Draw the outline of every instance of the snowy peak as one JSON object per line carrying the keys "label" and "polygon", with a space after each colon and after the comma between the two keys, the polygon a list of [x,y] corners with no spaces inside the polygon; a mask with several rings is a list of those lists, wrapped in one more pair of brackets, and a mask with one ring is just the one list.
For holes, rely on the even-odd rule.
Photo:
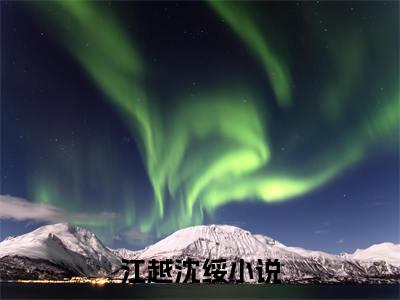
{"label": "snowy peak", "polygon": [[258,234],[254,234],[253,236],[258,240],[264,244],[266,245],[275,246],[279,246],[284,247],[285,245],[267,236],[262,235]]}
{"label": "snowy peak", "polygon": [[400,244],[396,244],[389,242],[373,245],[365,249],[357,249],[353,254],[349,255],[351,258],[359,260],[378,261],[387,261],[393,265],[400,266]]}
{"label": "snowy peak", "polygon": [[233,226],[223,225],[212,225],[208,226],[197,226],[181,229],[155,244],[145,249],[142,254],[151,256],[157,254],[180,253],[187,250],[200,250],[203,248],[212,251],[216,248],[235,248],[235,252],[239,255],[248,252],[254,252],[262,247],[261,243],[257,240],[253,238],[249,232]]}
{"label": "snowy peak", "polygon": [[[237,227],[225,225],[202,225],[182,229],[154,244],[142,250],[130,252],[125,249],[116,250],[113,252],[121,257],[146,260],[170,258],[171,259],[184,259],[189,257],[201,262],[208,258],[227,258],[227,266],[239,259],[254,262],[258,259],[279,259],[281,266],[281,279],[285,282],[302,283],[325,282],[392,283],[400,283],[400,268],[391,264],[386,260],[374,261],[377,255],[371,256],[373,260],[367,260],[363,261],[350,257],[335,255],[319,251],[312,251],[297,247],[289,247],[269,237],[261,235],[253,235],[248,231]],[[387,258],[389,248],[399,255],[398,245],[385,244],[384,246],[376,245],[366,249],[369,254],[376,252]],[[146,276],[145,266],[141,275]],[[356,256],[360,256],[364,253],[359,251]],[[119,273],[118,277],[124,275]]]}
{"label": "snowy peak", "polygon": [[279,259],[281,266],[281,279],[285,282],[341,282],[400,283],[400,244],[384,243],[372,246],[366,249],[359,249],[352,254],[334,255],[319,251],[312,251],[297,247],[289,247],[269,237],[261,235],[253,235],[248,231],[237,227],[225,225],[205,225],[189,227],[176,232],[143,250],[133,251],[126,249],[108,249],[91,231],[66,223],[60,223],[41,227],[27,234],[2,241],[0,245],[0,273],[8,278],[30,278],[35,274],[43,279],[56,274],[62,278],[69,275],[102,276],[112,273],[117,277],[123,276],[120,258],[149,260],[165,258],[176,259],[183,259],[190,257],[202,262],[208,258],[226,258],[229,264],[240,259],[252,262],[259,258]]}
{"label": "snowy peak", "polygon": [[11,240],[17,236],[8,236],[5,238],[4,239],[2,242],[4,241]]}
{"label": "snowy peak", "polygon": [[268,237],[259,235],[253,235],[248,231],[234,226],[224,225],[200,225],[181,229],[155,244],[137,252],[139,257],[143,259],[151,257],[174,257],[178,256],[209,257],[222,257],[226,258],[235,257],[252,257],[250,258],[270,256],[278,258],[284,256],[291,256],[295,255],[282,248],[274,247],[282,244]]}
{"label": "snowy peak", "polygon": [[135,259],[139,251],[135,251],[124,248],[120,248],[114,249],[109,248],[110,251],[115,255],[120,258],[129,259]]}
{"label": "snowy peak", "polygon": [[32,259],[40,259],[47,260],[58,265],[64,266],[77,274],[94,275],[111,271],[120,265],[120,261],[111,251],[107,249],[95,235],[89,231],[69,223],[60,223],[41,227],[31,232],[12,239],[2,241],[0,244],[0,258],[7,256],[14,257],[12,256],[26,257]]}

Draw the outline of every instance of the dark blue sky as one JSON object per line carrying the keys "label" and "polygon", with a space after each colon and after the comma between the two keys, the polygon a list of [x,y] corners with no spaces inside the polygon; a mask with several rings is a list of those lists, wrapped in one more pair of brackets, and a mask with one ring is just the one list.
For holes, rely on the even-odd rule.
{"label": "dark blue sky", "polygon": [[[281,109],[273,100],[273,89],[266,79],[264,70],[244,38],[240,39],[224,18],[219,16],[203,3],[104,3],[98,7],[109,6],[126,31],[139,45],[148,69],[143,85],[149,88],[149,96],[158,96],[157,104],[166,123],[173,122],[175,108],[185,106],[185,101],[175,99],[195,96],[216,88],[220,83],[233,90],[243,82],[259,97],[273,154],[280,153],[271,163],[271,170],[280,176],[308,178],[340,165],[343,157],[356,148],[362,155],[348,163],[332,177],[308,191],[276,203],[263,202],[253,195],[220,206],[211,214],[204,209],[202,223],[230,224],[272,237],[288,245],[339,253],[386,241],[399,242],[399,193],[398,120],[388,125],[388,116],[378,120],[381,106],[392,105],[390,97],[395,97],[393,109],[398,111],[398,48],[398,11],[396,2],[381,3],[365,2],[326,4],[288,2],[279,4],[265,3],[254,4],[242,17],[252,16],[255,24],[275,29],[266,31],[268,42],[290,68],[292,79],[291,87],[295,105],[290,109]],[[2,1],[2,83],[1,100],[2,126],[1,145],[1,195],[8,195],[35,204],[50,205],[66,215],[65,219],[84,226],[81,213],[87,215],[87,227],[97,233],[113,247],[139,248],[160,238],[157,234],[165,221],[180,217],[179,207],[171,194],[165,195],[166,212],[163,218],[154,223],[150,230],[142,230],[135,220],[145,218],[152,208],[153,190],[146,167],[142,140],[121,111],[110,103],[108,98],[62,42],[61,33],[50,26],[30,3]],[[24,233],[55,220],[54,215],[39,219],[17,216],[3,216],[1,223],[1,238]],[[326,98],[331,108],[343,107],[336,121],[325,120],[316,113],[322,98]],[[221,145],[220,137],[212,135],[203,143],[210,152]],[[106,222],[100,226],[94,221],[102,213],[110,218],[110,225]],[[189,147],[185,158],[196,160],[196,151]],[[260,22],[260,12],[267,17],[265,23]],[[352,34],[361,41],[355,43]],[[185,185],[178,192],[184,194]],[[193,217],[193,225],[200,222]]]}

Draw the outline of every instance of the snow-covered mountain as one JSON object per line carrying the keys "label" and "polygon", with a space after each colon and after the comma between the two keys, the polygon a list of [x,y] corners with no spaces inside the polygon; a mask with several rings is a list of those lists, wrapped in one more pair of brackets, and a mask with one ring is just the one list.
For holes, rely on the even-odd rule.
{"label": "snow-covered mountain", "polygon": [[396,266],[400,266],[400,244],[396,244],[388,242],[379,244],[373,245],[365,249],[358,249],[352,254],[344,255],[348,258],[359,260],[367,263],[371,261],[385,261],[391,264]]}
{"label": "snow-covered mountain", "polygon": [[[393,282],[400,283],[400,269],[399,262],[400,244],[386,243],[375,245],[363,250],[358,250],[351,254],[334,255],[319,251],[312,251],[297,247],[289,247],[269,237],[255,234],[237,227],[225,225],[205,225],[189,227],[178,231],[150,246],[138,251],[133,251],[126,249],[108,249],[99,241],[95,235],[86,230],[70,224],[56,224],[42,227],[25,235],[4,240],[0,245],[0,271],[4,280],[4,274],[10,274],[5,278],[12,278],[24,276],[60,277],[72,275],[99,276],[111,273],[113,277],[122,278],[124,271],[120,270],[121,264],[120,258],[131,259],[142,259],[146,261],[141,270],[142,277],[147,277],[147,262],[153,259],[180,259],[184,260],[189,257],[202,263],[208,258],[226,258],[228,271],[232,262],[242,259],[253,264],[254,269],[257,264],[257,259],[279,259],[281,266],[280,279],[284,282],[369,282],[373,283],[386,282]],[[200,280],[202,277],[201,265],[198,271]],[[246,273],[245,281],[252,282]],[[172,271],[174,277],[176,272]]]}
{"label": "snow-covered mountain", "polygon": [[[329,254],[321,251],[314,251],[296,247],[289,247],[269,237],[261,235],[254,235],[247,231],[237,227],[225,225],[203,225],[181,229],[162,240],[142,250],[136,251],[123,250],[119,249],[114,252],[118,256],[129,259],[141,259],[147,261],[154,259],[184,259],[189,257],[202,262],[208,258],[227,258],[229,270],[230,262],[237,261],[242,258],[246,261],[252,262],[255,268],[258,258],[264,259],[279,259],[281,266],[281,279],[285,282],[400,282],[400,268],[391,263],[394,256],[393,252],[399,254],[398,248],[393,248],[386,262],[383,248],[379,259],[373,257],[369,260],[359,260],[358,252],[345,256]],[[146,277],[146,263],[141,268],[142,276]],[[252,281],[248,277],[246,281]]]}
{"label": "snow-covered mountain", "polygon": [[[16,237],[6,239],[0,243],[0,256],[1,262],[7,261],[8,266],[12,265],[15,259],[15,264],[19,263],[23,260],[25,264],[34,264],[47,262],[62,269],[66,270],[69,274],[91,276],[96,276],[110,273],[120,267],[120,259],[111,251],[103,245],[101,241],[92,233],[87,230],[68,223],[58,223],[60,224],[48,225],[39,228],[29,233]],[[5,273],[2,272],[2,278]]]}
{"label": "snow-covered mountain", "polygon": [[272,257],[276,258],[289,257],[299,257],[296,253],[287,251],[283,245],[268,237],[257,235],[252,235],[250,232],[237,227],[226,225],[200,225],[179,230],[162,240],[144,249],[134,252],[137,258],[142,259],[179,257],[183,256],[190,257],[195,257],[200,259],[211,258],[232,258],[237,257],[242,258],[255,259],[261,257]]}
{"label": "snow-covered mountain", "polygon": [[133,258],[137,257],[137,251],[130,250],[125,248],[118,248],[116,249],[108,248],[113,254],[120,258],[131,259],[135,259]]}

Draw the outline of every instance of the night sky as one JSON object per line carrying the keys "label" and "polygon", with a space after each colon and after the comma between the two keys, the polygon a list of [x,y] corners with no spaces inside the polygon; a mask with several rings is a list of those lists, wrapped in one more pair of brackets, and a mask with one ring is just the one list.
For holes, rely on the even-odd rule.
{"label": "night sky", "polygon": [[101,2],[60,1],[56,2],[23,2],[1,1],[1,117],[1,238],[30,231],[44,224],[68,221],[92,230],[109,246],[136,249],[154,242],[181,228],[198,224],[229,224],[273,237],[285,244],[337,253],[362,248],[384,241],[399,242],[399,62],[399,2],[365,1],[349,2],[189,2],[185,3]]}

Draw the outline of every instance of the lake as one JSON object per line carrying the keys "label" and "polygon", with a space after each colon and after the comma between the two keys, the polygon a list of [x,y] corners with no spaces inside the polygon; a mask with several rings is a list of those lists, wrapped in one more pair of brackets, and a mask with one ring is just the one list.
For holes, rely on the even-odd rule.
{"label": "lake", "polygon": [[153,284],[137,285],[108,284],[103,286],[95,286],[88,284],[46,284],[14,283],[1,283],[1,299],[166,299],[278,299],[399,299],[399,285],[312,285],[225,285],[188,284],[170,285]]}

